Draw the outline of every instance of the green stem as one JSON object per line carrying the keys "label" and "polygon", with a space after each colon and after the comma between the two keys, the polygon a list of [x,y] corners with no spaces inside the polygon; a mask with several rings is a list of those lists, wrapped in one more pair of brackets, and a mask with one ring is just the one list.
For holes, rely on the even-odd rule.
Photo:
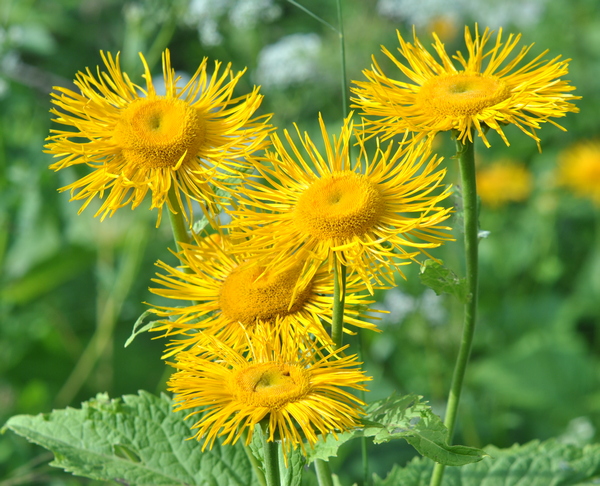
{"label": "green stem", "polygon": [[268,441],[268,419],[260,422],[260,426],[263,449],[265,478],[267,486],[280,486],[280,480],[279,465],[278,461],[279,457],[278,445],[276,441]]}
{"label": "green stem", "polygon": [[[364,486],[367,486],[369,483],[369,469],[368,450],[368,446],[367,439],[364,435],[361,439],[361,455],[362,459],[363,481]],[[364,363],[364,355],[365,357],[364,348],[363,335],[359,330],[358,337],[358,354],[360,362]],[[365,391],[360,389],[359,395],[360,399],[364,402],[366,402]]]}
{"label": "green stem", "polygon": [[333,30],[333,31],[338,32],[338,31],[334,26],[330,24],[320,17],[319,17],[311,11],[302,5],[293,0],[287,0],[287,1],[301,10],[314,19]]}
{"label": "green stem", "polygon": [[[471,350],[476,321],[478,285],[478,217],[476,177],[473,142],[467,141],[463,143],[457,140],[457,156],[459,163],[461,177],[464,224],[464,240],[466,267],[466,279],[469,295],[469,299],[464,306],[464,318],[462,338],[452,380],[444,423],[448,430],[448,443],[451,444],[454,433],[461,391]],[[444,466],[436,463],[431,480],[430,486],[439,486],[443,478]]]}
{"label": "green stem", "polygon": [[334,264],[334,298],[332,314],[332,327],[331,336],[333,341],[338,348],[342,346],[343,342],[343,326],[345,299],[346,273],[346,266],[335,261]]}
{"label": "green stem", "polygon": [[[343,327],[345,298],[346,274],[346,265],[338,264],[337,259],[334,254],[334,288],[332,326],[331,337],[337,349],[343,345]],[[328,462],[318,459],[315,462],[315,468],[320,486],[332,486],[332,479],[330,467]]]}
{"label": "green stem", "polygon": [[176,214],[167,208],[175,242],[178,252],[182,250],[180,243],[190,244],[189,226],[186,222],[183,209],[180,204],[176,194],[176,188],[171,187],[168,194],[168,197],[170,205],[176,212]]}
{"label": "green stem", "polygon": [[328,462],[319,459],[315,461],[315,468],[317,476],[319,486],[333,486],[333,481],[331,472],[330,467]]}
{"label": "green stem", "polygon": [[246,443],[247,435],[247,431],[244,431],[242,438],[243,442],[244,450],[252,466],[253,470],[260,485],[261,486],[267,486],[266,478],[263,472],[260,467],[260,461],[255,457],[250,448]]}
{"label": "green stem", "polygon": [[341,61],[342,103],[344,118],[347,118],[348,114],[348,107],[347,96],[348,88],[346,68],[346,60],[345,41],[343,23],[342,4],[342,0],[337,0],[338,22],[339,29],[340,49]]}
{"label": "green stem", "polygon": [[[188,244],[192,243],[189,230],[190,226],[186,221],[183,208],[181,206],[176,193],[176,189],[172,186],[169,191],[168,196],[171,207],[176,211],[175,213],[168,208],[167,209],[175,243],[178,252],[182,251],[181,243]],[[180,260],[182,264],[184,273],[191,273],[191,269],[181,260]]]}

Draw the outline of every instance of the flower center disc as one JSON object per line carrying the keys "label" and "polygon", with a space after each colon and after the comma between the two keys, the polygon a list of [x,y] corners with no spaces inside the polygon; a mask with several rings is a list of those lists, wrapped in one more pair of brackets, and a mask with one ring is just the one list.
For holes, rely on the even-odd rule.
{"label": "flower center disc", "polygon": [[323,177],[312,184],[299,198],[294,211],[294,222],[300,230],[320,240],[324,240],[332,238],[347,238],[362,235],[379,221],[384,209],[384,204],[378,187],[374,184],[364,175],[349,171],[345,171]]}
{"label": "flower center disc", "polygon": [[205,128],[196,109],[183,100],[168,98],[156,97],[135,100],[125,109],[116,125],[113,137],[114,142],[121,148],[123,155],[127,161],[144,168],[168,168],[177,166],[180,161],[185,162],[191,159],[197,155],[205,139]]}
{"label": "flower center disc", "polygon": [[484,109],[499,103],[506,99],[510,96],[510,91],[504,82],[499,78],[475,74],[458,73],[456,74],[434,77],[428,80],[422,85],[417,97],[418,103],[425,109],[443,117],[469,116],[478,114]]}
{"label": "flower center disc", "polygon": [[282,271],[271,270],[265,272],[264,268],[256,265],[246,265],[242,264],[231,272],[224,281],[220,289],[219,302],[223,315],[231,321],[238,321],[248,325],[254,324],[257,319],[264,321],[274,320],[278,316],[284,317],[300,310],[310,295],[312,286],[308,285],[302,289],[298,289],[292,302],[292,297],[303,265],[297,265]]}
{"label": "flower center disc", "polygon": [[237,372],[233,378],[233,388],[238,400],[253,407],[264,407],[275,410],[283,407],[287,404],[302,399],[310,390],[309,372],[304,368],[290,364],[269,362],[252,365]]}

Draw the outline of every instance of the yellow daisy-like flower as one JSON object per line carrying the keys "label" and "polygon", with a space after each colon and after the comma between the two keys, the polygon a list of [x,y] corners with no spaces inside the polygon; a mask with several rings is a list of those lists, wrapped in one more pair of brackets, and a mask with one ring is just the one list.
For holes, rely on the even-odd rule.
{"label": "yellow daisy-like flower", "polygon": [[61,159],[49,167],[57,171],[74,165],[88,165],[92,172],[60,190],[71,190],[72,200],[85,200],[80,212],[97,196],[101,198],[108,193],[96,215],[112,215],[118,208],[131,204],[132,210],[140,204],[148,192],[152,193],[152,208],[159,208],[159,222],[162,207],[166,203],[171,211],[176,212],[167,194],[173,186],[180,208],[183,196],[191,212],[191,200],[198,201],[210,211],[215,197],[212,185],[223,188],[229,178],[240,175],[239,169],[247,166],[245,158],[265,146],[268,132],[267,117],[251,119],[263,99],[256,88],[245,96],[233,98],[233,91],[243,72],[233,74],[229,64],[220,72],[221,64],[217,61],[212,76],[207,73],[208,62],[205,57],[194,75],[184,87],[177,87],[178,79],[171,67],[170,54],[167,49],[162,56],[165,95],[158,95],[149,68],[142,54],[146,88],[133,84],[120,67],[118,53],[115,58],[109,53],[101,53],[107,72],[98,71],[95,77],[89,69],[77,74],[75,82],[81,93],[58,86],[52,94],[54,121],[75,130],[52,130],[45,151]]}
{"label": "yellow daisy-like flower", "polygon": [[[244,341],[249,330],[264,324],[288,323],[300,334],[312,334],[323,344],[331,344],[330,338],[323,327],[323,323],[331,324],[333,301],[333,282],[326,268],[322,267],[307,280],[300,282],[304,264],[304,260],[298,260],[281,270],[267,269],[249,252],[234,252],[234,245],[226,235],[205,239],[197,245],[182,245],[182,251],[178,254],[186,269],[177,269],[161,262],[157,264],[167,273],[152,280],[162,287],[150,289],[155,294],[171,299],[183,301],[187,304],[182,307],[158,307],[153,310],[156,314],[170,318],[152,330],[165,332],[164,336],[178,337],[169,343],[166,356],[170,356],[195,344],[205,334],[217,336],[220,340],[234,344]],[[346,300],[345,324],[377,331],[376,325],[363,320],[363,312],[373,301],[360,294],[363,287],[358,279],[350,278],[347,285],[348,293]]]}
{"label": "yellow daisy-like flower", "polygon": [[372,292],[372,280],[382,286],[384,280],[393,285],[395,271],[400,271],[399,266],[408,263],[419,253],[438,246],[450,237],[443,230],[450,229],[439,225],[450,216],[450,209],[437,205],[450,194],[441,186],[446,171],[438,166],[442,160],[434,156],[429,158],[429,147],[420,144],[393,151],[391,142],[387,148],[377,147],[376,152],[369,161],[364,145],[359,139],[360,153],[354,166],[348,155],[353,122],[350,117],[345,121],[339,138],[334,135],[330,138],[322,119],[319,120],[326,153],[321,154],[306,133],[301,142],[309,160],[304,158],[286,130],[285,135],[292,152],[287,151],[277,134],[271,137],[275,152],[269,152],[257,169],[268,184],[249,179],[246,187],[240,190],[237,210],[233,211],[232,227],[248,236],[247,247],[260,254],[271,245],[268,251],[272,266],[283,266],[291,255],[303,250],[319,262],[327,260],[329,268],[342,264],[356,272]]}
{"label": "yellow daisy-like flower", "polygon": [[580,111],[569,101],[580,98],[569,93],[575,89],[562,78],[568,71],[568,60],[560,60],[560,56],[543,61],[546,51],[531,60],[525,60],[533,45],[521,48],[512,59],[508,60],[522,36],[510,34],[504,43],[501,28],[489,47],[493,32],[486,28],[481,36],[476,26],[474,39],[466,26],[465,39],[468,55],[466,59],[460,51],[451,57],[459,63],[458,69],[435,33],[433,47],[440,61],[426,50],[414,34],[414,43],[406,42],[398,31],[400,60],[383,46],[382,50],[410,82],[401,81],[386,76],[373,57],[373,69],[363,71],[368,81],[355,81],[353,104],[367,117],[365,133],[391,138],[397,134],[413,133],[416,138],[431,137],[441,131],[456,130],[458,140],[472,142],[474,131],[482,138],[486,146],[491,146],[485,134],[488,127],[496,131],[507,145],[510,145],[501,125],[514,124],[540,144],[536,131],[542,123],[549,122],[563,130],[552,118],[564,117],[566,113]]}
{"label": "yellow daisy-like flower", "polygon": [[217,437],[225,437],[224,444],[235,444],[247,430],[246,444],[251,442],[255,425],[264,419],[268,420],[268,441],[281,440],[284,453],[299,446],[304,450],[304,438],[311,447],[317,442],[319,433],[325,435],[346,431],[358,426],[364,403],[344,388],[365,390],[363,383],[370,379],[360,368],[356,356],[342,356],[341,349],[333,352],[325,348],[315,348],[302,344],[306,337],[294,336],[283,330],[271,329],[267,326],[258,328],[249,337],[248,343],[241,347],[231,347],[209,338],[195,350],[177,354],[177,363],[169,363],[177,369],[168,382],[169,390],[175,393],[176,410],[196,409],[190,415],[202,414],[192,429],[198,429],[194,437],[203,441],[202,450],[212,447]]}
{"label": "yellow daisy-like flower", "polygon": [[595,205],[600,206],[600,142],[596,141],[587,141],[577,143],[561,154],[559,160],[558,179],[559,183],[573,191],[577,196],[591,199]]}
{"label": "yellow daisy-like flower", "polygon": [[493,163],[487,164],[478,168],[476,173],[478,194],[485,205],[495,208],[500,207],[510,202],[518,202],[525,201],[530,195],[532,188],[532,176],[528,169],[523,165],[509,160],[499,160]]}

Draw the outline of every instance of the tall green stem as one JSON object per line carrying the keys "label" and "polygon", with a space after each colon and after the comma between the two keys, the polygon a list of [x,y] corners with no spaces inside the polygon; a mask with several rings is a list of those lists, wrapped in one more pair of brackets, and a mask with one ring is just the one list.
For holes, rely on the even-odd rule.
{"label": "tall green stem", "polygon": [[315,468],[317,476],[319,486],[333,486],[333,480],[329,464],[327,461],[321,460],[319,459],[315,461]]}
{"label": "tall green stem", "polygon": [[331,336],[333,341],[338,348],[343,345],[343,323],[344,317],[345,297],[346,271],[346,266],[335,262],[334,265],[334,298],[332,314],[332,327]]}
{"label": "tall green stem", "polygon": [[[466,268],[466,280],[469,296],[464,308],[464,318],[462,338],[452,380],[444,423],[448,429],[448,443],[451,443],[454,434],[460,397],[466,370],[470,355],[476,322],[478,286],[478,218],[476,179],[473,142],[467,141],[463,143],[457,140],[457,156],[460,168],[464,224],[464,241]],[[444,466],[436,463],[430,483],[431,486],[440,486],[444,472]]]}
{"label": "tall green stem", "polygon": [[[343,345],[343,328],[345,299],[346,273],[346,266],[341,264],[337,265],[337,259],[334,254],[334,288],[332,326],[331,337],[337,349]],[[328,462],[320,459],[315,460],[315,467],[317,474],[318,481],[320,486],[333,486],[330,467]]]}
{"label": "tall green stem", "polygon": [[342,105],[344,118],[348,117],[348,104],[347,100],[348,94],[348,88],[346,66],[345,40],[344,33],[342,7],[342,0],[337,0],[338,21],[340,44],[341,66],[342,100]]}
{"label": "tall green stem", "polygon": [[279,458],[278,443],[275,441],[268,441],[268,419],[260,423],[261,436],[262,440],[264,460],[264,469],[266,482],[267,486],[280,486]]}
{"label": "tall green stem", "polygon": [[[252,452],[250,448],[246,443],[248,433],[245,431],[242,436],[242,439],[245,453],[251,464],[254,472],[257,478],[257,480],[260,486],[267,486],[266,479],[264,474],[260,466],[260,462],[255,456]],[[261,431],[262,434],[262,428]]]}
{"label": "tall green stem", "polygon": [[178,252],[182,250],[180,243],[190,244],[189,226],[186,222],[183,209],[180,204],[176,194],[176,189],[172,186],[169,191],[168,197],[171,207],[177,212],[175,213],[168,209],[167,210],[169,217],[175,242]]}

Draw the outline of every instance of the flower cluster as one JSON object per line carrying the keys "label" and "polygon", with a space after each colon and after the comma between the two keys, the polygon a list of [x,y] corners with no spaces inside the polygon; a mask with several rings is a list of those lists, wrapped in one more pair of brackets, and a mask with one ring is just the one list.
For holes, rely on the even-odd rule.
{"label": "flower cluster", "polygon": [[[507,61],[520,38],[511,35],[503,44],[501,30],[489,51],[492,32],[465,29],[468,56],[454,55],[461,68],[455,67],[438,38],[433,46],[441,61],[436,61],[415,37],[413,45],[398,35],[405,64],[383,49],[410,82],[389,79],[377,65],[364,72],[368,81],[354,82],[355,103],[365,117],[355,131],[352,113],[332,132],[319,116],[321,140],[314,141],[298,128],[278,134],[268,125],[269,115],[255,116],[262,98],[257,89],[236,98],[232,92],[243,73],[217,63],[210,74],[206,58],[187,84],[179,87],[166,50],[162,59],[165,94],[159,95],[143,55],[145,86],[135,85],[120,68],[118,55],[102,54],[107,71],[78,73],[76,83],[80,93],[60,87],[53,96],[55,121],[68,128],[52,130],[46,150],[60,159],[50,167],[56,170],[86,164],[92,171],[61,190],[71,190],[72,199],[84,200],[83,209],[97,197],[103,201],[96,213],[104,218],[124,206],[138,207],[150,191],[151,206],[178,216],[185,233],[176,233],[180,267],[161,262],[152,293],[180,304],[152,307],[160,322],[153,329],[169,339],[164,356],[176,370],[167,385],[175,394],[176,407],[199,417],[193,429],[204,450],[221,437],[224,443],[250,442],[257,423],[267,424],[268,441],[281,440],[285,451],[314,445],[321,437],[360,427],[363,403],[350,390],[365,390],[366,376],[355,355],[346,355],[340,334],[378,328],[367,319],[373,291],[393,287],[403,268],[452,238],[447,223],[452,211],[441,158],[432,153],[431,138],[439,131],[454,130],[459,141],[466,144],[478,134],[489,147],[485,132],[491,127],[508,144],[502,127],[511,122],[539,143],[535,131],[541,124],[574,110],[570,86],[560,78],[567,70],[567,61],[542,61],[542,55],[526,62],[529,46]],[[201,234],[194,233],[193,203],[199,203],[212,226]],[[232,221],[222,228],[213,216],[224,207]]]}

